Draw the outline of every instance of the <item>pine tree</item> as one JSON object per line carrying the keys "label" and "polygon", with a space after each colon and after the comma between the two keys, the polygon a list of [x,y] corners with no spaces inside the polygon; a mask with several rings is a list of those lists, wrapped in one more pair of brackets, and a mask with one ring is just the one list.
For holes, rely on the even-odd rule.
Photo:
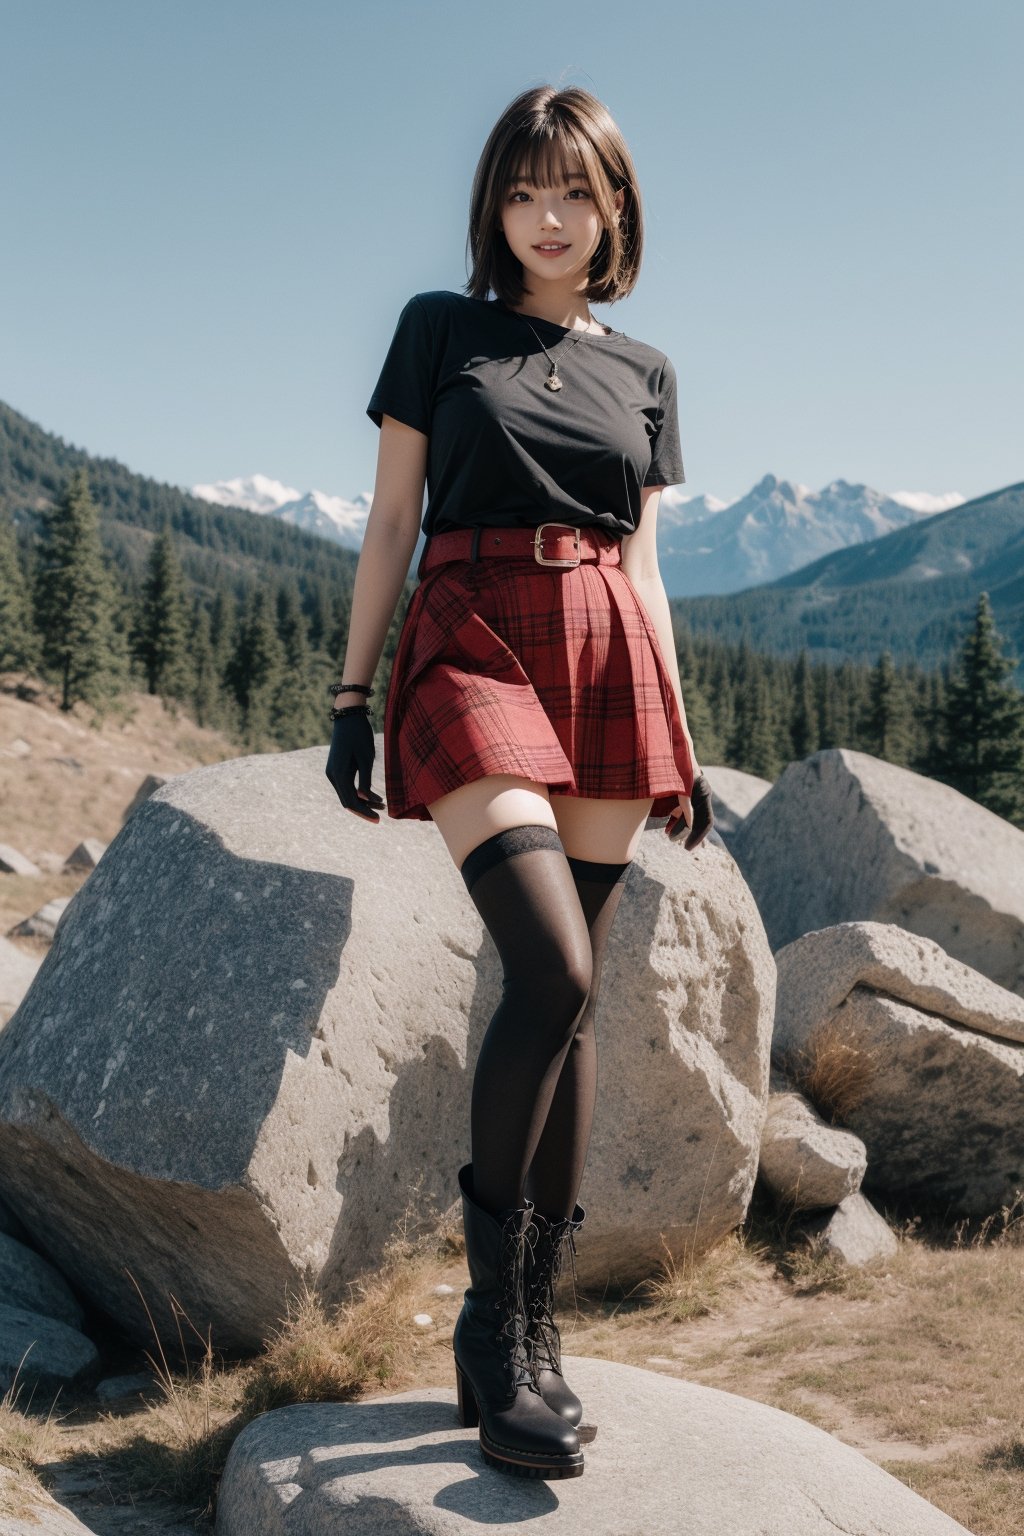
{"label": "pine tree", "polygon": [[330,730],[329,710],[333,701],[327,691],[327,682],[314,665],[309,645],[307,625],[295,579],[290,578],[277,589],[277,627],[284,654],[284,664],[278,693],[274,701],[275,738],[283,749],[291,750],[317,744],[328,738]]}
{"label": "pine tree", "polygon": [[242,619],[238,626],[235,648],[229,664],[227,677],[241,712],[241,734],[246,745],[257,751],[275,750],[275,728],[279,723],[275,710],[285,666],[284,650],[278,635],[274,615],[264,586],[256,586],[250,590]]}
{"label": "pine tree", "polygon": [[211,640],[211,629],[209,613],[197,598],[194,603],[191,623],[193,678],[190,708],[198,725],[209,728],[218,728],[226,723],[220,674]]}
{"label": "pine tree", "polygon": [[69,710],[77,699],[102,707],[131,681],[126,640],[118,624],[119,596],[103,558],[97,509],[91,497],[86,472],[80,467],[73,472],[58,503],[42,513],[43,532],[37,551],[34,597],[35,620],[41,639],[41,670],[48,680],[61,683],[62,709]]}
{"label": "pine tree", "polygon": [[987,591],[978,597],[973,627],[964,640],[956,670],[951,674],[946,691],[944,747],[940,761],[940,777],[967,796],[1018,825],[1024,825],[1024,697],[1010,679],[1017,662],[1002,651],[1002,639],[996,630]]}
{"label": "pine tree", "polygon": [[886,650],[881,653],[870,675],[868,702],[861,719],[859,737],[864,750],[895,764],[906,765],[910,754],[910,718],[904,683],[895,670],[891,653]]}
{"label": "pine tree", "polygon": [[6,514],[0,518],[0,671],[36,671],[41,660],[39,638],[33,625],[31,607],[18,557],[16,533],[11,518]]}
{"label": "pine tree", "polygon": [[794,759],[801,759],[817,751],[819,742],[818,714],[813,683],[806,648],[800,650],[794,673],[791,730]]}
{"label": "pine tree", "polygon": [[166,518],[160,532],[153,544],[148,561],[137,625],[133,638],[134,655],[144,669],[148,693],[182,701],[189,698],[195,687],[194,669],[189,650],[191,628],[181,568],[168,522]]}

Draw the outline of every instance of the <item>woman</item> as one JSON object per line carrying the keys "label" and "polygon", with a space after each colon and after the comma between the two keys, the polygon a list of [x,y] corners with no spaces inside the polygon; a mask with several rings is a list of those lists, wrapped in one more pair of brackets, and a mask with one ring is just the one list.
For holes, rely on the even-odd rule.
{"label": "woman", "polygon": [[596,1432],[562,1376],[554,1285],[585,1214],[576,1200],[588,1149],[597,1082],[594,1018],[603,951],[647,817],[667,815],[666,833],[694,849],[714,822],[687,728],[667,600],[657,565],[655,530],[660,489],[683,480],[673,366],[664,353],[596,321],[589,301],[621,299],[637,282],[642,248],[641,201],[629,151],[605,107],[586,91],[543,86],[523,92],[502,114],[484,148],[473,183],[469,240],[473,270],[465,292],[422,291],[405,304],[367,412],[381,431],[376,483],[359,564],[327,773],[345,807],[374,824],[384,803],[369,785],[375,747],[366,700],[418,536],[425,482],[424,551],[394,660],[383,722],[388,816],[434,821],[495,944],[503,969],[502,996],[481,1045],[471,1089],[471,1162],[459,1172],[470,1280],[453,1338],[460,1420],[479,1429],[483,1456],[501,1470],[551,1479],[583,1472],[582,1444]]}

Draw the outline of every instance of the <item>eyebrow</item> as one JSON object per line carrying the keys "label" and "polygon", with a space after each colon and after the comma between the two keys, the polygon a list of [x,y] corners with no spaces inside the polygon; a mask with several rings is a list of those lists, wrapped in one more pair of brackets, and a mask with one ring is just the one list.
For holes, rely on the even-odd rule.
{"label": "eyebrow", "polygon": [[[528,186],[533,186],[538,185],[524,176],[513,176],[510,181],[514,184],[520,184]],[[569,181],[574,180],[582,180],[587,181],[589,178],[583,172],[574,172],[567,175],[564,179]]]}

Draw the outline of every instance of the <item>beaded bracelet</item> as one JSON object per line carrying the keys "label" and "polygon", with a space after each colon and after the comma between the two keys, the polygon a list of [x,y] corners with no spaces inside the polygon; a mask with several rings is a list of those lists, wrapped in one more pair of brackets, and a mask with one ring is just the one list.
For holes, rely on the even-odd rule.
{"label": "beaded bracelet", "polygon": [[328,690],[333,696],[343,692],[354,691],[361,693],[367,698],[372,696],[374,692],[373,688],[367,685],[344,683],[335,683],[330,685]]}
{"label": "beaded bracelet", "polygon": [[371,712],[369,705],[358,704],[346,706],[339,708],[332,708],[329,713],[330,720],[336,720],[348,715],[358,713],[369,715]]}

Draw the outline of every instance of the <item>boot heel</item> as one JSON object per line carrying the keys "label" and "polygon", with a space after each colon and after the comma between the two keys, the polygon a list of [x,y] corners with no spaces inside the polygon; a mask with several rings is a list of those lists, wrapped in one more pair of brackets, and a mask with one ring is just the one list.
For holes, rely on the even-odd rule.
{"label": "boot heel", "polygon": [[456,1379],[458,1406],[458,1415],[461,1426],[465,1428],[476,1428],[479,1424],[479,1410],[472,1388],[465,1378],[462,1371],[456,1363]]}

